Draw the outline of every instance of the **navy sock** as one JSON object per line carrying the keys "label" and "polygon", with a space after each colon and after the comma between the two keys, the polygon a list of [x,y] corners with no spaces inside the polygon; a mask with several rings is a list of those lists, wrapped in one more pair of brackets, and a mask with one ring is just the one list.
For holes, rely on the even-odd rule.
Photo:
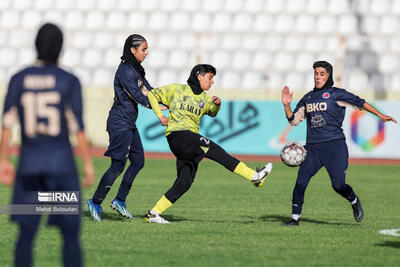
{"label": "navy sock", "polygon": [[38,222],[31,225],[20,225],[20,231],[18,240],[16,244],[15,251],[15,257],[14,261],[16,267],[28,266],[32,266],[33,259],[32,252],[33,248],[32,248],[35,235],[39,225],[39,220]]}

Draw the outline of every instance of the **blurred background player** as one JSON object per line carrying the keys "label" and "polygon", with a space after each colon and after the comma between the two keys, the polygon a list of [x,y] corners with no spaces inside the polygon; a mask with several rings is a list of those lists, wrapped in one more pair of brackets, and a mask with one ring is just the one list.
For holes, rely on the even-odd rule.
{"label": "blurred background player", "polygon": [[331,64],[325,61],[318,61],[313,64],[314,74],[314,89],[310,92],[304,95],[297,105],[293,112],[290,105],[294,95],[286,85],[282,91],[282,101],[287,119],[291,125],[295,126],[305,119],[307,119],[307,138],[305,147],[307,151],[307,155],[304,161],[300,166],[295,187],[293,192],[292,205],[292,217],[291,221],[284,223],[285,226],[292,226],[299,225],[299,218],[302,211],[305,191],[311,178],[317,173],[322,166],[326,168],[330,177],[333,189],[339,194],[350,202],[353,209],[354,219],[359,223],[363,218],[363,211],[359,197],[355,193],[353,189],[345,181],[348,164],[348,150],[342,127],[346,106],[348,106],[362,110],[363,109],[377,116],[384,122],[391,121],[398,123],[394,118],[383,114],[363,99],[343,89],[333,87],[334,83],[333,78],[333,68]]}
{"label": "blurred background player", "polygon": [[152,89],[145,77],[145,71],[141,64],[148,54],[148,44],[146,40],[143,36],[136,34],[132,34],[126,39],[123,50],[122,60],[116,72],[114,82],[114,101],[107,120],[107,131],[109,135],[109,145],[107,150],[104,155],[111,157],[111,165],[102,177],[100,182],[92,198],[85,202],[92,216],[96,221],[101,221],[102,203],[117,177],[124,171],[125,165],[128,157],[130,164],[124,175],[116,197],[111,203],[111,207],[117,211],[122,216],[129,219],[133,219],[133,217],[126,207],[126,198],[130,191],[133,182],[139,171],[143,168],[145,159],[143,148],[139,132],[136,126],[136,122],[138,115],[138,103],[150,109],[150,104],[146,95],[148,91]]}
{"label": "blurred background player", "polygon": [[[83,186],[90,186],[94,179],[94,171],[82,120],[82,104],[81,87],[78,78],[58,67],[58,59],[63,43],[63,35],[61,31],[56,25],[47,23],[39,29],[36,39],[37,60],[33,66],[24,69],[14,75],[10,81],[4,105],[2,136],[0,148],[1,163],[0,168],[2,182],[8,185],[12,185],[14,178],[13,167],[9,160],[9,146],[12,125],[19,121],[21,128],[21,143],[20,156],[14,188],[12,204],[27,204],[32,203],[30,192],[43,191],[80,191],[78,175],[70,142],[67,124],[76,132],[76,137],[83,161],[85,178],[83,182]],[[63,237],[63,258],[64,266],[82,266],[82,257],[79,237],[80,225],[80,215],[49,215],[48,225],[57,225],[61,230]],[[15,250],[15,266],[31,266],[33,261],[32,256],[32,246],[40,221],[41,215],[12,215],[11,219],[19,224],[19,235]]]}
{"label": "blurred background player", "polygon": [[[257,187],[261,187],[264,183],[265,179],[272,169],[272,164],[268,163],[260,170],[255,171],[246,166],[246,164],[231,156],[223,149],[212,141],[198,134],[200,119],[206,114],[212,117],[216,117],[221,105],[221,99],[215,96],[211,97],[204,92],[209,90],[214,82],[213,78],[216,74],[216,70],[213,66],[206,64],[199,64],[193,68],[187,81],[188,85],[176,84],[172,84],[164,87],[160,87],[152,90],[148,95],[152,108],[163,126],[167,126],[166,131],[166,135],[169,146],[172,152],[177,158],[177,178],[172,186],[161,198],[152,209],[145,216],[146,222],[163,223],[170,223],[160,215],[181,197],[191,186],[194,180],[200,161],[205,157],[213,160],[219,163],[229,170],[238,174],[249,180]],[[158,103],[166,105],[170,110],[168,118],[163,115]]]}

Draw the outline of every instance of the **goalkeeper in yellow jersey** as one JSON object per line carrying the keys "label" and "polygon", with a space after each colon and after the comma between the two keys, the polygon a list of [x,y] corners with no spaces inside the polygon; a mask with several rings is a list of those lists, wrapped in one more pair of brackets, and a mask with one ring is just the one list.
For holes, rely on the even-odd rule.
{"label": "goalkeeper in yellow jersey", "polygon": [[[262,169],[254,171],[247,166],[242,162],[228,154],[227,152],[214,142],[198,134],[200,120],[204,114],[215,117],[220,109],[221,101],[217,96],[210,97],[204,92],[211,88],[216,70],[213,66],[206,64],[199,64],[192,69],[187,85],[177,84],[172,84],[167,86],[156,88],[148,92],[148,98],[154,112],[160,120],[162,125],[166,126],[166,137],[172,152],[177,157],[177,178],[172,186],[161,198],[152,209],[145,216],[146,222],[163,223],[170,223],[160,215],[181,197],[191,186],[194,180],[200,161],[205,157],[215,161],[219,163],[229,170],[249,180],[257,187],[261,187],[264,183],[265,179],[272,169],[272,163],[266,164]],[[169,113],[168,118],[163,115],[159,106],[159,102],[169,107]]]}

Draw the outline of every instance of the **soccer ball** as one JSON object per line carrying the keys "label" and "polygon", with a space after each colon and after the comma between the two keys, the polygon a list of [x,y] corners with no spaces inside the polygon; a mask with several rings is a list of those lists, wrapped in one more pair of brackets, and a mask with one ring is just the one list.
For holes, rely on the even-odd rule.
{"label": "soccer ball", "polygon": [[288,166],[293,167],[299,166],[304,160],[306,158],[307,150],[300,144],[296,142],[290,142],[285,145],[282,149],[280,155],[282,162]]}

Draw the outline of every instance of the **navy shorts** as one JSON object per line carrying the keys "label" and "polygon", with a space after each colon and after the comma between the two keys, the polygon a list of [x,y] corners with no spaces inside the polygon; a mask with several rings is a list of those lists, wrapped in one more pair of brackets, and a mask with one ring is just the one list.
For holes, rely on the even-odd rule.
{"label": "navy shorts", "polygon": [[[14,184],[13,193],[12,204],[34,204],[39,203],[37,197],[37,191],[76,191],[80,192],[79,180],[76,172],[70,172],[72,173],[56,174],[41,174],[35,175],[18,173]],[[80,220],[80,215],[58,215],[50,214],[48,218],[48,225],[57,225],[61,227],[64,225],[72,226],[79,230]],[[28,215],[14,214],[10,217],[12,221],[22,224],[31,224],[39,223],[41,215]],[[80,199],[79,204],[80,206]]]}
{"label": "navy shorts", "polygon": [[132,129],[123,129],[108,131],[109,137],[109,146],[107,150],[104,154],[104,156],[108,156],[114,159],[118,160],[122,160],[126,159],[131,151],[134,152],[144,153],[142,144],[139,132],[137,128]]}
{"label": "navy shorts", "polygon": [[298,179],[308,179],[316,174],[323,165],[325,167],[331,179],[336,180],[334,179],[344,180],[346,175],[346,171],[348,167],[348,157],[349,157],[347,145],[345,140],[334,140],[328,142],[311,144],[307,144],[305,147],[307,151],[307,155],[305,161],[301,165],[299,170]]}

